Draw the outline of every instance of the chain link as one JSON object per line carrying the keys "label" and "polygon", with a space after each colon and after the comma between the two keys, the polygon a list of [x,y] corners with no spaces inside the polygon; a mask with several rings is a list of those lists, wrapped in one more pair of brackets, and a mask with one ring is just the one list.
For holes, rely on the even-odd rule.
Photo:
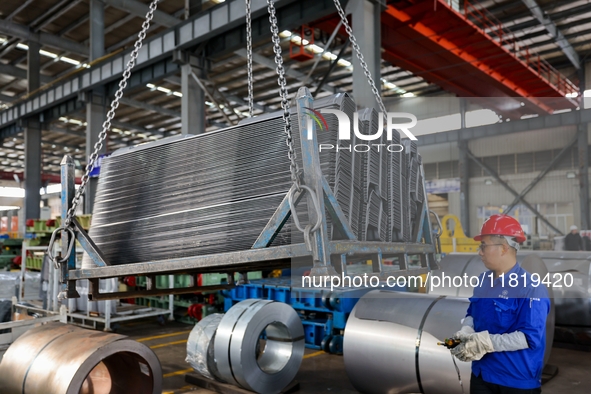
{"label": "chain link", "polygon": [[248,92],[249,114],[252,118],[254,114],[254,102],[253,79],[253,61],[252,54],[253,50],[252,45],[252,31],[251,8],[251,0],[245,0],[246,4],[246,21],[247,43],[247,64],[248,86]]}
{"label": "chain link", "polygon": [[99,134],[98,139],[94,146],[94,150],[88,158],[88,162],[85,170],[85,174],[82,177],[80,186],[77,190],[73,199],[71,208],[67,211],[67,216],[64,221],[64,228],[70,226],[78,205],[89,180],[89,174],[92,169],[109,131],[111,127],[111,123],[115,115],[115,112],[119,105],[119,102],[123,95],[123,91],[127,85],[127,81],[131,74],[131,70],[134,66],[150,25],[157,7],[159,0],[153,0],[148,8],[150,8],[142,25],[142,29],[139,33],[129,60],[123,73],[123,77],[119,83],[119,87],[111,104],[111,107],[102,126],[102,130]]}
{"label": "chain link", "polygon": [[271,33],[272,33],[273,50],[275,54],[276,72],[278,75],[278,80],[281,102],[281,106],[283,110],[284,130],[286,134],[286,143],[288,147],[288,155],[290,162],[290,169],[292,181],[296,187],[297,191],[301,191],[301,185],[299,175],[299,168],[296,159],[296,153],[294,149],[292,136],[289,103],[287,96],[288,95],[286,85],[285,71],[283,65],[282,51],[280,43],[278,24],[275,7],[272,0],[267,0]]}
{"label": "chain link", "polygon": [[351,44],[355,51],[358,59],[374,95],[375,95],[377,102],[384,117],[386,116],[387,112],[381,96],[372,77],[359,46],[353,33],[353,31],[348,21],[345,13],[339,1],[340,0],[334,0],[334,3],[347,33],[349,37]]}

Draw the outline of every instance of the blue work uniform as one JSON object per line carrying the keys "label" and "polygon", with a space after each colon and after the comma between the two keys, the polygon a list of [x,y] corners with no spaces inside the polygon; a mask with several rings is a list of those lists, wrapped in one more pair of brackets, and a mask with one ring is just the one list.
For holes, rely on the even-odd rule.
{"label": "blue work uniform", "polygon": [[[546,287],[540,283],[537,287],[532,283],[531,274],[522,268],[518,263],[502,278],[494,278],[494,274],[491,270],[480,275],[479,286],[475,288],[471,302],[467,312],[467,316],[472,316],[474,321],[474,330],[478,332],[487,330],[491,334],[504,334],[519,331],[525,335],[529,348],[515,351],[492,352],[487,354],[480,360],[472,361],[472,371],[474,375],[479,376],[486,382],[519,389],[534,389],[541,386],[541,376],[543,367],[546,337],[546,319],[550,309],[550,302]],[[517,274],[516,281],[509,282],[511,274]]]}

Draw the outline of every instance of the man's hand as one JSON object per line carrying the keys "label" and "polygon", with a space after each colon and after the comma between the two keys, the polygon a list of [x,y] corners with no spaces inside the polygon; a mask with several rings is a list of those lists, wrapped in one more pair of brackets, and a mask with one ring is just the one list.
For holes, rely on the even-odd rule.
{"label": "man's hand", "polygon": [[475,332],[477,333],[468,334],[462,333],[461,336],[456,336],[463,342],[451,350],[452,354],[461,361],[466,361],[464,362],[479,360],[486,354],[494,351],[493,345],[488,331]]}

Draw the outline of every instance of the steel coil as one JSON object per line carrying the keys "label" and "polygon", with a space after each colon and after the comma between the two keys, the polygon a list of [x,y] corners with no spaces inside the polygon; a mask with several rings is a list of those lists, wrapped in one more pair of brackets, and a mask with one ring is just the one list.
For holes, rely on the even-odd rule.
{"label": "steel coil", "polygon": [[461,383],[455,368],[453,359],[449,350],[436,344],[460,329],[469,302],[465,299],[440,297],[431,295],[377,291],[372,291],[359,300],[348,319],[344,335],[344,347],[343,351],[346,372],[353,386],[361,392],[378,394],[415,393],[434,394],[432,393],[459,394],[469,392],[470,363],[456,362],[460,372]]}
{"label": "steel coil", "polygon": [[[463,254],[452,254],[445,257],[440,263],[441,270],[431,272],[433,277],[440,277],[444,274],[451,277],[477,276],[488,270],[487,269],[478,254]],[[517,256],[517,261],[524,269],[530,273],[537,273],[542,279],[549,272],[544,261],[535,253],[527,253],[519,252]],[[554,335],[556,310],[554,294],[552,288],[548,288],[551,304],[551,309],[546,321],[546,343],[544,359],[545,365],[550,357]],[[463,297],[472,297],[473,289],[467,282],[463,282],[463,286],[434,287],[432,290],[428,283],[427,287],[430,294]]]}
{"label": "steel coil", "polygon": [[[278,393],[290,383],[297,373],[302,361],[304,349],[304,333],[302,324],[296,312],[289,305],[273,301],[252,299],[240,302],[231,308],[220,321],[214,340],[214,350],[217,367],[220,375],[226,381],[249,390],[266,394]],[[263,341],[259,340],[263,336]]]}
{"label": "steel coil", "polygon": [[224,314],[213,314],[207,316],[198,322],[192,330],[188,338],[187,345],[187,354],[186,361],[199,373],[207,378],[220,381],[224,381],[218,371],[215,359],[215,355],[213,343],[219,324]]}
{"label": "steel coil", "polygon": [[0,381],[2,394],[107,394],[141,394],[162,392],[162,369],[156,355],[146,346],[121,335],[99,332],[59,323],[50,323],[30,330],[15,341],[6,352],[0,364]]}

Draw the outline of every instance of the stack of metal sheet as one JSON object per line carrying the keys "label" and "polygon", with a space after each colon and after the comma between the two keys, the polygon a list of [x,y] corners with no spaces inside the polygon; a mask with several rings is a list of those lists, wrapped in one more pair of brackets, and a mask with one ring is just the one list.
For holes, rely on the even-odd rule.
{"label": "stack of metal sheet", "polygon": [[[389,213],[387,197],[388,197],[388,173],[389,157],[390,153],[385,149],[388,142],[384,133],[381,133],[381,136],[375,140],[369,141],[365,144],[369,147],[365,153],[360,153],[364,156],[364,181],[363,185],[365,209],[362,213],[362,222],[364,225],[362,232],[362,239],[369,241],[388,241]],[[366,109],[361,111],[359,116],[360,122],[360,132],[364,135],[374,135],[378,133],[379,127],[379,114],[373,109]]]}
{"label": "stack of metal sheet", "polygon": [[[401,184],[402,186],[402,172],[401,165],[403,153],[393,153],[389,155],[390,163],[388,167],[388,172],[389,210],[390,222],[388,240],[394,242],[398,242],[403,241],[402,231],[403,227],[403,207]],[[400,135],[397,130],[393,130],[391,144],[396,145],[400,145]]]}
{"label": "stack of metal sheet", "polygon": [[[291,186],[290,172],[281,111],[245,121],[236,126],[196,136],[180,136],[117,151],[103,162],[94,208],[90,235],[103,252],[109,264],[119,264],[160,260],[250,249]],[[324,114],[329,129],[317,132],[319,144],[333,145],[336,149],[323,149],[320,153],[321,169],[358,240],[383,241],[400,240],[400,232],[404,232],[404,240],[408,241],[410,215],[400,214],[409,210],[411,181],[420,182],[409,168],[412,158],[420,164],[418,153],[410,154],[387,152],[384,148],[365,153],[354,151],[356,143],[391,144],[398,141],[387,141],[384,134],[381,140],[363,141],[355,139],[351,122],[352,140],[338,141],[338,121],[336,115]],[[355,106],[353,100],[344,93],[314,101],[314,109],[330,108],[342,110],[353,123]],[[362,112],[360,130],[366,134],[376,134],[378,127],[378,115],[373,109]],[[272,246],[303,242],[303,236],[296,231],[292,233],[289,221],[273,242]],[[299,124],[293,108],[291,117],[294,144],[299,164],[302,169]],[[306,222],[307,203],[304,198],[298,206],[300,221]],[[329,229],[330,239],[342,239],[343,235]],[[86,255],[84,264],[91,264]]]}

